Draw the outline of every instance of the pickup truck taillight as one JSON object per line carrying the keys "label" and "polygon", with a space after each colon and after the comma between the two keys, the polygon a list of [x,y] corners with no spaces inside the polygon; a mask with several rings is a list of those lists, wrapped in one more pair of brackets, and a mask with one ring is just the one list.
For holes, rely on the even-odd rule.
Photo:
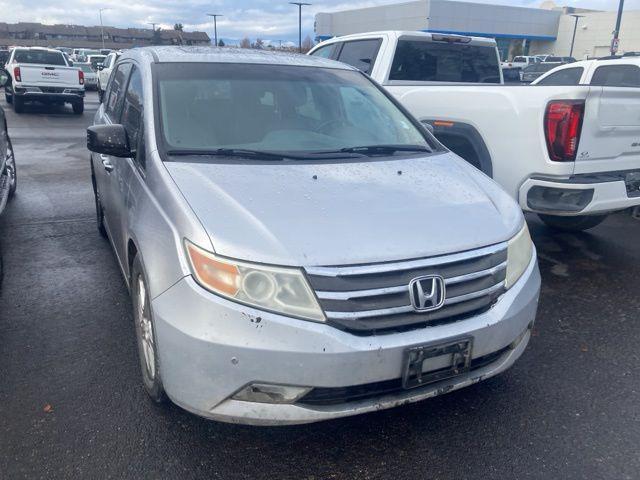
{"label": "pickup truck taillight", "polygon": [[85,81],[84,78],[84,74],[82,70],[78,70],[79,82],[80,85],[84,85]]}
{"label": "pickup truck taillight", "polygon": [[17,82],[21,82],[21,72],[20,67],[15,67],[14,70],[14,80]]}
{"label": "pickup truck taillight", "polygon": [[580,137],[582,124],[584,113],[585,102],[581,100],[558,100],[549,102],[545,113],[544,126],[547,146],[550,159],[554,161],[573,161],[575,160]]}

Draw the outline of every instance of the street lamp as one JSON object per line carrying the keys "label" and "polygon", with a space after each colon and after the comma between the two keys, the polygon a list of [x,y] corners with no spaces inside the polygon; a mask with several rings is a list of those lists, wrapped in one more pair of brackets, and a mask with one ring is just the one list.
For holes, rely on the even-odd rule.
{"label": "street lamp", "polygon": [[615,29],[613,33],[613,37],[611,45],[611,55],[615,55],[618,50],[619,35],[624,5],[624,0],[620,0],[619,5],[616,23]]}
{"label": "street lamp", "polygon": [[217,27],[217,17],[221,17],[224,15],[218,14],[207,14],[207,16],[213,17],[214,23],[214,33],[215,45],[217,48],[218,44]]}
{"label": "street lamp", "polygon": [[311,3],[299,2],[288,2],[293,5],[297,5],[299,10],[299,50],[301,54],[302,52],[302,40],[301,21],[301,15],[302,7],[304,6],[308,6],[312,5]]}
{"label": "street lamp", "polygon": [[573,14],[569,16],[575,17],[575,21],[573,33],[571,45],[569,56],[571,57],[573,56],[573,52],[575,39],[577,28],[577,26],[579,19],[584,17],[584,15],[581,15]]}
{"label": "street lamp", "polygon": [[104,32],[103,20],[102,13],[104,11],[112,9],[110,8],[101,8],[100,10],[99,8],[99,13],[101,29],[102,47],[102,49],[105,49]]}

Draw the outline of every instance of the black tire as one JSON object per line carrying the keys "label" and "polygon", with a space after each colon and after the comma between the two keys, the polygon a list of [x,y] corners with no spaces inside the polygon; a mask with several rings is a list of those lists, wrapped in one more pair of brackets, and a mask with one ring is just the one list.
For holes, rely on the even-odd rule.
{"label": "black tire", "polygon": [[20,114],[24,112],[24,99],[19,97],[20,96],[14,96],[13,101],[14,112],[17,114]]}
{"label": "black tire", "polygon": [[5,97],[7,104],[11,105],[13,102],[13,96],[5,91]]}
{"label": "black tire", "polygon": [[548,226],[557,230],[571,232],[577,232],[587,230],[595,227],[603,222],[607,217],[607,215],[577,216],[568,217],[548,215],[538,214],[539,218]]}
{"label": "black tire", "polygon": [[98,88],[97,87],[99,102],[102,103],[103,101],[104,93],[100,87],[99,85]]}
{"label": "black tire", "polygon": [[[150,299],[145,275],[140,256],[136,255],[134,259],[131,274],[131,290],[137,343],[143,382],[146,392],[153,401],[158,404],[165,403],[167,399],[161,379],[154,322],[150,304]],[[153,351],[152,360],[148,355],[149,348]]]}
{"label": "black tire", "polygon": [[84,111],[84,100],[80,100],[73,103],[72,102],[72,106],[74,114],[78,115],[82,115]]}
{"label": "black tire", "polygon": [[17,189],[18,176],[17,175],[17,169],[15,161],[15,157],[12,145],[9,139],[8,146],[8,155],[6,164],[6,168],[10,183],[9,196],[8,198],[11,199],[14,197]]}
{"label": "black tire", "polygon": [[91,177],[94,195],[94,200],[96,212],[96,222],[98,231],[102,237],[106,239],[108,236],[104,221],[104,213],[99,192],[97,186],[92,160],[90,158],[91,168]]}

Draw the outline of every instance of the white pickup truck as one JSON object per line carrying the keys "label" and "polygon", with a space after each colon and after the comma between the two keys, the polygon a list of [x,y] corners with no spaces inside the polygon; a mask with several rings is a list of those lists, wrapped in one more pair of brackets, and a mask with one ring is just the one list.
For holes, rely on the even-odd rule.
{"label": "white pickup truck", "polygon": [[59,104],[70,103],[75,114],[82,114],[84,110],[84,97],[85,93],[84,74],[79,68],[69,66],[62,52],[56,50],[36,47],[28,48],[19,47],[13,50],[5,68],[10,81],[5,87],[5,94],[7,103],[12,104],[16,113],[22,113],[26,102],[38,102],[52,104]]}
{"label": "white pickup truck", "polygon": [[[592,62],[590,73],[581,74],[577,82],[542,80],[533,86],[503,85],[495,41],[489,39],[414,32],[387,31],[333,38],[316,46],[309,54],[336,59],[360,68],[379,83],[406,108],[425,124],[431,125],[436,136],[441,142],[501,184],[519,203],[523,210],[537,213],[550,226],[566,230],[584,230],[598,225],[612,212],[640,205],[640,62],[632,57]],[[580,62],[562,69],[586,69]],[[627,80],[622,83],[618,80],[624,76]]]}

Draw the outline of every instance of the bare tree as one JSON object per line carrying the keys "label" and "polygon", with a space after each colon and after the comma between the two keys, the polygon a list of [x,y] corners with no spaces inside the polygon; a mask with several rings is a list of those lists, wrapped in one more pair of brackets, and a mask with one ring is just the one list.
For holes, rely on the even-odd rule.
{"label": "bare tree", "polygon": [[258,49],[264,49],[264,42],[262,39],[258,38],[251,46],[251,48]]}
{"label": "bare tree", "polygon": [[240,48],[251,48],[251,42],[249,38],[248,37],[244,37],[240,42]]}

